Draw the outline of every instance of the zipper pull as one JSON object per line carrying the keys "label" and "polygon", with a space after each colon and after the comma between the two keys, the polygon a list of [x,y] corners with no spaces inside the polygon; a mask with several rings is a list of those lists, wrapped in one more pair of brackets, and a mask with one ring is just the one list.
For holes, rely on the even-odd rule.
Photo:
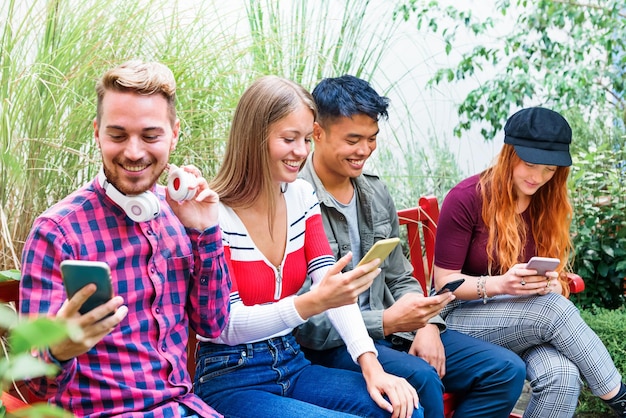
{"label": "zipper pull", "polygon": [[282,292],[282,279],[281,266],[277,266],[276,268],[275,285],[275,291],[274,298],[275,300],[279,300],[281,296]]}

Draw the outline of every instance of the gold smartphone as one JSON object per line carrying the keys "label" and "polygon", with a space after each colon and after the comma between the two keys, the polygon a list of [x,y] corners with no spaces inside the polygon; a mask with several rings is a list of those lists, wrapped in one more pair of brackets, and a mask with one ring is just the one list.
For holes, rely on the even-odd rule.
{"label": "gold smartphone", "polygon": [[359,262],[357,267],[366,264],[375,259],[379,257],[381,264],[391,252],[398,244],[400,241],[400,239],[396,237],[394,238],[389,238],[380,240],[374,243],[374,244],[363,258]]}

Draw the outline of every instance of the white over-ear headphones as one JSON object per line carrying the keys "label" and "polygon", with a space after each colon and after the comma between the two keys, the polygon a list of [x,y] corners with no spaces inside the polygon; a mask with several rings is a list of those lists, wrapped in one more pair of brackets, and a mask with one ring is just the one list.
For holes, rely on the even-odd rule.
{"label": "white over-ear headphones", "polygon": [[107,179],[102,169],[101,169],[98,175],[98,181],[105,191],[106,195],[110,198],[123,209],[129,218],[135,222],[147,222],[157,217],[160,212],[160,203],[158,197],[149,190],[138,195],[125,195],[116,189]]}
{"label": "white over-ear headphones", "polygon": [[168,184],[167,186],[169,195],[172,199],[180,202],[193,199],[196,195],[197,187],[190,188],[195,182],[195,178],[191,173],[187,172],[171,163],[170,165],[168,179]]}

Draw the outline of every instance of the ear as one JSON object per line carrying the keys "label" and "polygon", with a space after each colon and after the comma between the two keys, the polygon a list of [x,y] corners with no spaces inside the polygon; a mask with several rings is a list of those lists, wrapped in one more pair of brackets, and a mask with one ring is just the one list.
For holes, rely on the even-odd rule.
{"label": "ear", "polygon": [[177,118],[173,127],[173,133],[172,142],[170,148],[170,152],[174,151],[177,145],[179,139],[180,127],[180,120],[178,119]]}
{"label": "ear", "polygon": [[319,143],[325,134],[324,130],[318,122],[314,122],[313,137],[315,143]]}
{"label": "ear", "polygon": [[96,117],[95,119],[94,117],[93,124],[94,132],[94,136],[97,146],[99,149],[101,148],[100,143],[99,132],[99,128]]}

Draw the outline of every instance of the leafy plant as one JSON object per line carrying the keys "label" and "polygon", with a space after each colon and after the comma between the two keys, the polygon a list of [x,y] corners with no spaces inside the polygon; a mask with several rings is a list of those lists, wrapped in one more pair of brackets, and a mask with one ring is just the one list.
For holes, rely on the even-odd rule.
{"label": "leafy plant", "polygon": [[372,5],[370,1],[348,0],[337,2],[330,0],[281,2],[273,0],[246,0],[238,11],[219,1],[190,2],[163,0],[148,0],[144,2],[83,0],[72,2],[53,0],[30,2],[7,0],[0,3],[0,117],[3,122],[0,126],[0,269],[20,268],[19,261],[22,246],[35,217],[54,203],[94,177],[99,167],[99,154],[93,138],[92,123],[96,111],[94,83],[106,69],[127,59],[159,60],[171,67],[177,80],[178,115],[181,121],[181,138],[171,161],[176,164],[195,164],[210,179],[220,163],[232,113],[242,92],[257,77],[267,74],[283,75],[311,88],[320,78],[348,72],[369,79],[380,70],[379,63],[394,33],[395,25],[391,18],[392,7]]}
{"label": "leafy plant", "polygon": [[[50,365],[31,356],[31,349],[43,349],[62,340],[72,333],[80,333],[80,329],[68,325],[60,321],[43,317],[27,320],[19,320],[15,311],[4,304],[0,304],[0,330],[9,330],[7,340],[9,349],[0,360],[0,392],[8,389],[14,382],[41,376],[53,376],[57,370],[56,366]],[[10,417],[46,418],[53,417],[65,418],[74,416],[66,411],[54,406],[43,403],[38,403],[6,415]],[[0,400],[0,417],[7,413]]]}
{"label": "leafy plant", "polygon": [[[626,323],[624,320],[626,313],[625,307],[613,310],[598,308],[582,309],[580,313],[585,322],[592,328],[601,340],[611,355],[613,361],[622,376],[626,375],[626,349],[624,345],[626,338]],[[579,405],[577,408],[577,416],[593,417],[608,416],[614,416],[609,409],[599,398],[595,396],[585,387],[582,391],[579,400]]]}
{"label": "leafy plant", "polygon": [[[626,64],[626,20],[623,0],[593,0],[584,2],[560,0],[499,0],[495,2],[495,13],[485,18],[479,17],[466,2],[446,2],[434,0],[403,0],[397,11],[396,17],[406,19],[415,18],[417,29],[442,36],[444,54],[458,56],[457,64],[437,70],[430,80],[431,87],[441,83],[453,83],[469,78],[487,79],[468,94],[459,106],[460,121],[454,132],[459,136],[477,122],[483,126],[481,132],[485,139],[492,139],[513,111],[530,104],[547,104],[558,109],[578,108],[586,110],[584,114],[604,119],[608,115],[624,120],[626,86],[623,75]],[[514,16],[514,22],[503,28],[497,14]]]}
{"label": "leafy plant", "polygon": [[611,147],[610,144],[603,144],[598,147],[592,147],[587,151],[581,151],[573,157],[574,161],[570,182],[574,212],[572,229],[575,254],[572,264],[572,269],[584,278],[586,291],[572,296],[577,305],[583,307],[598,306],[608,308],[616,308],[624,304],[624,281],[626,277],[626,187],[624,178],[626,173],[624,163],[626,155],[624,148]]}

